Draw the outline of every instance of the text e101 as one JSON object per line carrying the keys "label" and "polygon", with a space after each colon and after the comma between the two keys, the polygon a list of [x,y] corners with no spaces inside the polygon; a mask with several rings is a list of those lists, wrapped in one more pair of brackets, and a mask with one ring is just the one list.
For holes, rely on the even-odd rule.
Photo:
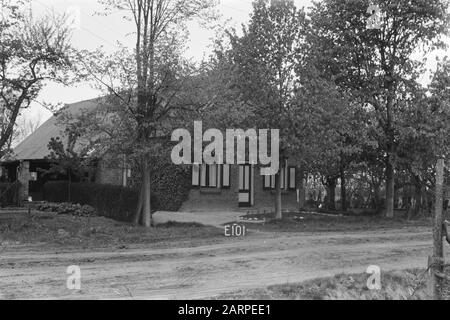
{"label": "text e101", "polygon": [[242,237],[246,236],[246,232],[247,232],[245,225],[233,224],[231,225],[226,225],[225,228],[225,236],[228,237]]}

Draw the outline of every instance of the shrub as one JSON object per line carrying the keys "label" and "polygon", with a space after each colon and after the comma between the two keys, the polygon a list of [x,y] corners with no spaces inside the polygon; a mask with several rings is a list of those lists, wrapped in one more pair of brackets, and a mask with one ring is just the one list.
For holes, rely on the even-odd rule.
{"label": "shrub", "polygon": [[320,202],[318,201],[312,200],[314,199],[310,199],[306,201],[306,207],[309,208],[318,208],[320,204]]}
{"label": "shrub", "polygon": [[49,203],[41,203],[36,206],[36,209],[41,211],[48,212],[53,212],[59,214],[68,214],[76,216],[91,216],[97,214],[96,210],[90,205],[84,205],[68,203]]}
{"label": "shrub", "polygon": [[[158,210],[169,211],[176,211],[180,209],[182,205],[188,198],[192,183],[191,178],[191,166],[175,165],[172,163],[168,163],[166,158],[162,157],[154,157],[150,163],[152,175],[151,176],[151,191],[158,203],[157,208]],[[141,171],[137,164],[138,163],[133,163],[134,167],[132,167],[132,177],[127,181],[137,189],[139,189],[141,181]]]}
{"label": "shrub", "polygon": [[171,211],[177,211],[187,199],[189,195],[189,191],[191,190],[191,175],[190,171],[187,167],[172,165],[174,164],[160,163],[154,164],[151,187],[152,193],[158,201],[158,210]]}

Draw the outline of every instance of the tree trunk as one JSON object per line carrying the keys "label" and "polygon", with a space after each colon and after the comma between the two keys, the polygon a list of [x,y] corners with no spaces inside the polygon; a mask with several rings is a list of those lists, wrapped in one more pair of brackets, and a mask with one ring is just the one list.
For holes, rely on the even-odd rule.
{"label": "tree trunk", "polygon": [[275,205],[275,219],[280,220],[282,219],[282,201],[281,178],[281,170],[279,170],[279,171],[276,175],[276,186]]}
{"label": "tree trunk", "polygon": [[435,274],[435,272],[443,273],[443,260],[444,256],[443,251],[443,193],[444,171],[444,160],[439,158],[436,168],[436,190],[435,211],[433,229],[433,256],[431,260],[431,268],[432,273],[431,278],[431,285],[433,292],[433,297],[436,301],[441,299],[441,293],[442,279]]}
{"label": "tree trunk", "polygon": [[68,201],[70,204],[71,200],[71,171],[69,167],[68,170],[68,197]]}
{"label": "tree trunk", "polygon": [[146,159],[144,159],[143,162],[143,210],[142,214],[143,218],[143,225],[146,227],[152,227],[151,206],[150,198],[151,194],[150,169],[149,165]]}
{"label": "tree trunk", "polygon": [[298,202],[299,212],[301,212],[305,207],[306,196],[305,191],[306,193],[304,173],[299,167],[298,169],[298,173],[299,172],[297,181],[298,181],[299,202],[299,204]]}
{"label": "tree trunk", "polygon": [[141,185],[139,194],[138,203],[135,214],[133,219],[133,223],[136,225],[139,225],[141,220],[142,214],[143,203],[144,195],[144,190],[143,185]]}
{"label": "tree trunk", "polygon": [[335,177],[327,177],[326,185],[327,191],[327,209],[330,210],[336,210],[336,206],[335,199],[336,194],[337,178]]}
{"label": "tree trunk", "polygon": [[380,191],[380,185],[376,183],[374,183],[373,186],[373,209],[374,209],[379,213],[381,210]]}
{"label": "tree trunk", "polygon": [[[27,87],[22,89],[22,93],[21,94],[15,103],[10,106],[11,107],[13,111],[11,116],[8,122],[5,130],[1,136],[0,139],[0,150],[4,151],[4,148],[7,143],[11,138],[13,134],[14,128],[16,124],[17,119],[20,113],[21,107],[26,98],[28,94],[28,91],[31,86],[31,84],[30,83]],[[35,82],[37,81],[32,81]]]}
{"label": "tree trunk", "polygon": [[391,162],[391,157],[392,156],[388,155],[386,163],[386,217],[389,218],[393,218],[394,216],[394,199],[395,195],[394,190],[394,168]]}
{"label": "tree trunk", "polygon": [[386,151],[387,155],[386,160],[386,218],[394,218],[394,206],[395,192],[394,169],[394,161],[393,157],[394,153],[394,144],[395,140],[393,124],[393,114],[394,102],[395,88],[393,83],[390,79],[386,79],[387,88],[388,92],[386,110],[387,120],[385,132],[386,133],[387,143]]}
{"label": "tree trunk", "polygon": [[414,216],[418,216],[422,215],[422,186],[421,181],[419,176],[415,176],[414,179],[415,184],[414,185],[414,195],[415,203],[413,212]]}
{"label": "tree trunk", "polygon": [[341,210],[345,212],[348,208],[347,207],[347,199],[346,184],[345,171],[342,167],[341,170],[340,174],[341,184]]}
{"label": "tree trunk", "polygon": [[328,203],[328,209],[331,210],[336,210],[336,205],[335,201],[336,189],[335,191],[336,185],[333,186],[329,186],[327,187]]}

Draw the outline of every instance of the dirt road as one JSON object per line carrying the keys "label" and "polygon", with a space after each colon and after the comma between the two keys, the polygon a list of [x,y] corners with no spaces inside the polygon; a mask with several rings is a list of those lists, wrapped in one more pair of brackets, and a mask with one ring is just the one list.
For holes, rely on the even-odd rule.
{"label": "dirt road", "polygon": [[[228,239],[224,243],[191,248],[154,249],[146,247],[136,247],[118,251],[96,250],[54,252],[38,245],[33,247],[9,246],[0,249],[0,299],[28,298],[35,299],[184,299],[205,298],[236,290],[263,287],[268,285],[297,282],[342,273],[364,272],[369,265],[377,265],[386,270],[425,267],[431,248],[431,235],[426,228],[409,229],[339,234],[332,233],[310,234],[287,233],[283,234],[259,233],[240,239]],[[66,286],[66,268],[71,265],[81,266],[81,291],[69,291]]]}

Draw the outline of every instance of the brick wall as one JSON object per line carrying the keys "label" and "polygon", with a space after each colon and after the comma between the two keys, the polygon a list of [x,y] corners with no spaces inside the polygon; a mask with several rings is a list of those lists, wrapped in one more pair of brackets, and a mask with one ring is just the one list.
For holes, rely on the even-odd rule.
{"label": "brick wall", "polygon": [[[264,190],[263,185],[263,181],[264,177],[260,175],[259,169],[255,168],[255,172],[254,179],[255,183],[254,188],[255,204],[254,209],[257,209],[261,211],[274,211],[275,204],[275,200],[276,192],[273,190]],[[290,211],[298,209],[297,199],[297,195],[296,190],[282,190],[282,210]]]}
{"label": "brick wall", "polygon": [[180,211],[184,212],[197,211],[233,211],[238,209],[238,193],[239,189],[238,184],[238,166],[230,166],[230,188],[226,189],[219,189],[201,188],[193,187],[190,192],[188,200],[181,207]]}
{"label": "brick wall", "polygon": [[[182,206],[180,210],[185,212],[196,211],[234,211],[238,210],[259,211],[274,211],[275,190],[264,190],[263,185],[263,179],[258,168],[254,168],[253,192],[254,198],[254,205],[250,208],[239,208],[238,196],[239,194],[239,166],[234,165],[230,167],[230,188],[226,189],[220,188],[201,188],[193,187],[190,191],[188,199]],[[107,161],[99,161],[96,173],[96,183],[107,184],[122,185],[122,169],[112,165]],[[297,195],[295,190],[284,190],[282,194],[282,210],[297,210],[298,206],[297,201]]]}
{"label": "brick wall", "polygon": [[[234,165],[230,167],[230,189],[193,188],[190,192],[188,200],[182,206],[181,211],[189,212],[192,211],[233,211],[240,210],[257,211],[261,212],[266,211],[274,211],[275,190],[264,190],[263,185],[263,176],[260,175],[260,170],[254,167],[254,182],[253,184],[254,206],[247,208],[239,208],[238,196],[239,192],[239,185],[238,181],[239,175],[239,166]],[[289,191],[283,191],[282,198],[282,206],[283,210],[297,210],[298,206],[297,201],[297,195],[294,189]]]}

